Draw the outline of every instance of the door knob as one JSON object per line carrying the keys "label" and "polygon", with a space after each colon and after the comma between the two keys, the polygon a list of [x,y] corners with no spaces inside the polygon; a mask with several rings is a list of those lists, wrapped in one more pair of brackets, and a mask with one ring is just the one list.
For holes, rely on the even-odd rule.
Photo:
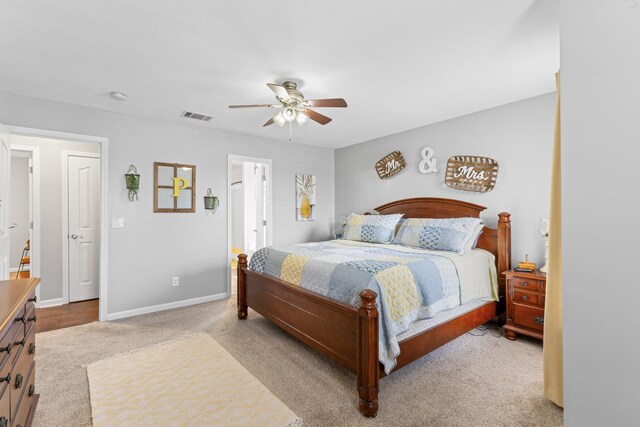
{"label": "door knob", "polygon": [[81,239],[84,237],[76,234],[72,234],[70,237],[73,239]]}

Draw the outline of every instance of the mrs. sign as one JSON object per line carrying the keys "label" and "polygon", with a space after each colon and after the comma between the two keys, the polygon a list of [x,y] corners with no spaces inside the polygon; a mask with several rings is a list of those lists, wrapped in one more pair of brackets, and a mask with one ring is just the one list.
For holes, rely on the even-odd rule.
{"label": "mrs. sign", "polygon": [[483,192],[491,191],[494,187],[496,182],[498,170],[498,164],[494,159],[476,156],[454,156],[448,160],[445,178],[445,183],[448,187],[466,191]]}

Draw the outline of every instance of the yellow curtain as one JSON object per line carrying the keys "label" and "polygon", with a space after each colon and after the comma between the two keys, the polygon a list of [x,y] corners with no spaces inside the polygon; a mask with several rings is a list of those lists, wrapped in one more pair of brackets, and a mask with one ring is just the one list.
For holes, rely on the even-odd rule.
{"label": "yellow curtain", "polygon": [[559,406],[563,406],[563,377],[562,312],[562,277],[561,204],[561,137],[560,102],[560,74],[559,71],[556,75],[556,106],[551,185],[548,261],[547,285],[546,292],[543,353],[544,375],[544,395]]}

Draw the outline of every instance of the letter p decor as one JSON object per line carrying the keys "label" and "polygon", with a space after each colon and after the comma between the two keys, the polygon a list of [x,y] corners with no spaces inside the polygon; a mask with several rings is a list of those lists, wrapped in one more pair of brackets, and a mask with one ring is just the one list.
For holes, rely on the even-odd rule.
{"label": "letter p decor", "polygon": [[185,178],[173,177],[173,192],[172,196],[175,197],[179,197],[180,195],[180,191],[181,189],[185,189],[188,187],[188,183],[186,179]]}

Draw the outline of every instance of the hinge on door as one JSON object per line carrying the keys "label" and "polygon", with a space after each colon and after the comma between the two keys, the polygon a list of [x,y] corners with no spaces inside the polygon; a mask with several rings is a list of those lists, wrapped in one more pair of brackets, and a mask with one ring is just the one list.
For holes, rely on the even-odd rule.
{"label": "hinge on door", "polygon": [[263,226],[266,226],[267,225],[267,221],[265,220],[263,220]]}
{"label": "hinge on door", "polygon": [[33,166],[30,166],[29,171],[31,173],[33,173]]}
{"label": "hinge on door", "polygon": [[33,229],[33,222],[30,222],[30,229]]}

